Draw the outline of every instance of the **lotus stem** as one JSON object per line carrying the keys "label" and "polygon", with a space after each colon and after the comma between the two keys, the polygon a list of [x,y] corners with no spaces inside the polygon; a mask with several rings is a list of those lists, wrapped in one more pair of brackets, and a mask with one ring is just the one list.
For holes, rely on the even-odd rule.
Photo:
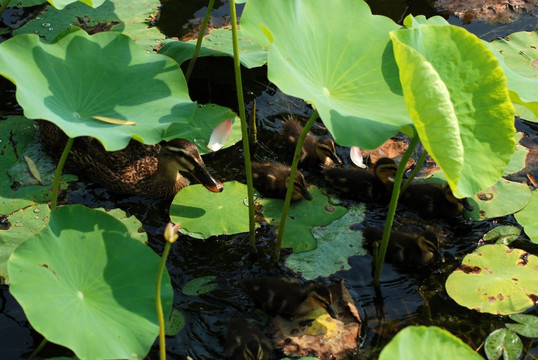
{"label": "lotus stem", "polygon": [[43,339],[36,349],[34,350],[28,358],[28,360],[31,360],[35,358],[42,350],[46,345],[48,342],[49,341],[45,338],[43,338]]}
{"label": "lotus stem", "polygon": [[249,226],[250,242],[254,251],[256,245],[255,234],[255,223],[254,200],[254,192],[250,154],[248,129],[247,128],[245,105],[244,100],[241,76],[241,69],[239,51],[238,37],[237,18],[236,13],[235,0],[229,0],[232,30],[233,52],[237,98],[238,100],[239,113],[241,121],[242,140],[244,154],[248,196],[249,218]]}
{"label": "lotus stem", "polygon": [[392,226],[400,192],[400,188],[404,172],[407,162],[411,156],[419,141],[419,138],[415,131],[414,135],[408,148],[403,155],[398,167],[394,182],[393,190],[386,219],[382,240],[375,258],[375,268],[373,282],[375,286],[379,286],[381,273],[388,244],[390,233]]}
{"label": "lotus stem", "polygon": [[249,118],[249,140],[251,145],[256,143],[257,141],[257,136],[256,115],[256,99],[253,100],[253,101],[251,110]]}
{"label": "lotus stem", "polygon": [[283,206],[281,219],[279,224],[277,240],[275,250],[275,262],[278,262],[280,259],[280,253],[287,215],[291,201],[295,178],[300,157],[303,143],[306,136],[318,116],[317,109],[313,113],[305,125],[303,130],[298,140],[293,159],[289,178],[287,186],[287,190]]}
{"label": "lotus stem", "polygon": [[10,1],[11,0],[5,0],[1,3],[0,4],[0,18],[1,16],[2,15],[4,11],[7,7]]}
{"label": "lotus stem", "polygon": [[64,164],[66,160],[74,141],[74,138],[69,137],[59,161],[57,167],[53,183],[52,191],[51,210],[57,210],[57,201],[59,190],[61,176]]}
{"label": "lotus stem", "polygon": [[214,5],[215,0],[210,0],[203,20],[200,28],[194,53],[189,63],[185,77],[187,83],[189,79],[199,54],[202,42],[205,32],[205,30],[209,21],[212,9]]}
{"label": "lotus stem", "polygon": [[426,150],[424,150],[421,155],[409,177],[407,179],[403,186],[401,188],[400,193],[403,193],[407,188],[418,172],[422,166],[428,154]]}

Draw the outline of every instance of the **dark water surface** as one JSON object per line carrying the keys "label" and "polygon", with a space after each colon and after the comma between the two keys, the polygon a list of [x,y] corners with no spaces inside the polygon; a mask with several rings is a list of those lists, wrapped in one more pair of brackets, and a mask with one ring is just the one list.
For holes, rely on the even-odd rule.
{"label": "dark water surface", "polygon": [[[436,325],[446,329],[474,348],[478,348],[491,331],[504,326],[505,318],[475,312],[457,305],[444,291],[444,282],[451,271],[459,265],[462,257],[474,249],[485,232],[501,224],[517,225],[512,216],[479,223],[461,219],[426,222],[447,235],[442,245],[445,263],[422,273],[404,273],[388,265],[384,266],[381,286],[377,289],[372,286],[372,259],[370,255],[352,257],[349,261],[352,270],[336,273],[331,280],[344,279],[364,321],[362,346],[349,355],[348,359],[376,359],[383,346],[403,327],[411,325]],[[271,227],[263,226],[258,230],[258,248],[256,254],[251,252],[247,235],[222,236],[201,240],[183,236],[173,245],[167,266],[175,290],[173,306],[185,315],[186,326],[177,336],[166,338],[169,359],[185,359],[188,355],[196,360],[224,359],[224,341],[228,318],[241,314],[252,319],[258,319],[252,303],[237,287],[241,278],[275,274],[290,274],[284,269],[274,267],[271,258],[274,235]],[[259,142],[251,150],[256,161],[287,159],[278,136],[282,117],[290,113],[307,117],[312,111],[303,101],[286,96],[267,81],[265,69],[244,70],[245,95],[249,110],[255,98]],[[63,193],[63,202],[81,203],[91,207],[121,208],[141,220],[149,237],[150,246],[160,255],[163,246],[162,233],[168,218],[169,203],[132,196],[121,196],[82,180]],[[0,359],[24,359],[41,341],[41,336],[32,330],[22,310],[11,296],[6,286],[0,286]],[[190,83],[192,98],[202,103],[209,102],[236,108],[232,61],[224,58],[199,59]],[[156,26],[169,36],[182,36],[196,25],[204,13],[207,0],[170,0],[163,2],[162,14]],[[242,147],[238,145],[203,158],[210,169],[221,181],[243,179]],[[432,16],[437,14],[425,1],[368,1],[374,13],[386,15],[399,22],[408,14]],[[536,29],[536,17],[523,16],[517,23],[506,25],[469,24],[464,27],[486,40],[521,30]],[[208,275],[216,276],[217,290],[198,296],[184,296],[180,290],[190,280]],[[14,98],[13,87],[0,78],[0,114],[20,113]],[[226,21],[229,8],[227,1],[216,1],[213,23]],[[365,220],[371,224],[383,224],[385,209],[370,207]],[[71,354],[68,350],[49,344],[40,356],[44,358]],[[536,124],[518,120],[518,129],[535,137],[538,132]],[[538,346],[526,341],[526,359],[538,358]],[[318,174],[305,172],[308,182],[323,185]],[[413,215],[402,211],[396,218],[396,224],[403,224]],[[345,163],[349,163],[348,149],[338,148]],[[158,346],[154,347],[147,358],[158,359]],[[461,20],[449,16],[450,23],[461,25]],[[279,354],[275,352],[273,359],[279,358]]]}

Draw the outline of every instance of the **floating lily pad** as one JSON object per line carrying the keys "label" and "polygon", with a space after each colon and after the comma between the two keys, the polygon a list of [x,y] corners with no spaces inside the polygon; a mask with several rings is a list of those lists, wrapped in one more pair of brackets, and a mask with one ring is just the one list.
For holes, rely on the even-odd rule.
{"label": "floating lily pad", "polygon": [[[313,198],[313,201],[300,201],[291,203],[288,213],[283,239],[282,248],[292,248],[295,253],[314,250],[317,246],[317,242],[311,231],[312,227],[317,226],[326,226],[346,213],[346,208],[330,204],[327,197],[316,186],[310,186],[309,191]],[[280,222],[282,212],[283,200],[266,198],[257,200],[263,207],[263,213],[269,224],[277,226]]]}
{"label": "floating lily pad", "polygon": [[224,234],[228,235],[245,232],[249,231],[247,192],[247,186],[236,181],[224,182],[224,190],[220,193],[212,193],[199,184],[191,185],[181,190],[175,197],[170,207],[170,218],[172,222],[182,224],[180,231],[193,237],[203,239],[211,236]]}
{"label": "floating lily pad", "polygon": [[182,289],[182,293],[186,295],[194,296],[209,292],[213,290],[217,287],[217,283],[215,282],[216,276],[203,276],[205,277],[196,278],[189,281]]}
{"label": "floating lily pad", "polygon": [[448,295],[459,304],[468,308],[483,312],[495,314],[513,314],[521,312],[534,305],[534,300],[538,295],[538,257],[518,249],[511,249],[504,245],[497,244],[482,246],[472,253],[465,256],[460,267],[450,274],[445,284]]}
{"label": "floating lily pad", "polygon": [[484,236],[484,241],[495,242],[501,244],[508,245],[518,238],[521,233],[521,231],[518,227],[505,225],[503,226],[498,226],[487,232]]}
{"label": "floating lily pad", "polygon": [[294,253],[286,258],[286,266],[295,272],[301,274],[306,280],[312,280],[320,276],[326,277],[339,271],[350,269],[347,259],[352,256],[357,255],[364,255],[367,253],[362,246],[363,237],[361,231],[353,230],[355,225],[359,224],[364,220],[365,206],[363,203],[355,207],[350,208],[346,214],[326,226],[317,226],[312,228],[312,233],[317,242],[317,246],[314,250],[306,252]]}
{"label": "floating lily pad", "polygon": [[517,360],[521,354],[523,347],[521,339],[512,331],[505,328],[496,330],[487,336],[485,343],[484,350],[489,360],[497,360],[502,356],[503,360]]}
{"label": "floating lily pad", "polygon": [[174,336],[176,335],[184,328],[185,324],[185,319],[181,311],[180,311],[176,309],[172,309],[172,311],[168,320],[165,325],[165,334],[168,336]]}
{"label": "floating lily pad", "polygon": [[538,338],[538,317],[532,315],[520,314],[513,314],[515,315],[510,315],[510,319],[519,323],[519,324],[510,323],[506,323],[505,326],[511,330],[517,333],[526,337],[533,338]]}
{"label": "floating lily pad", "polygon": [[[45,152],[36,141],[39,137],[35,122],[20,116],[12,116],[0,122],[0,215],[6,215],[33,204],[51,201],[51,185],[50,181],[56,169],[54,164],[48,157],[44,156]],[[27,162],[23,157],[28,156],[36,166],[43,184],[39,183],[31,173]],[[61,188],[65,190],[68,181],[72,181],[78,179],[73,175],[63,175],[61,179]]]}
{"label": "floating lily pad", "polygon": [[92,8],[81,2],[74,2],[60,10],[50,6],[40,13],[38,17],[30,21],[20,28],[14,31],[14,35],[27,34],[38,34],[50,43],[59,33],[73,25],[80,27],[91,33],[106,31],[110,30],[123,33],[136,41],[138,45],[149,51],[153,50],[165,37],[157,27],[149,27],[148,23],[150,18],[158,13],[160,5],[159,0],[146,0],[130,1],[110,0],[100,1],[103,5]]}
{"label": "floating lily pad", "polygon": [[[38,235],[21,244],[12,254],[7,265],[11,281],[10,291],[23,308],[28,319],[34,328],[50,341],[71,348],[79,358],[143,358],[149,351],[158,333],[158,326],[154,294],[155,280],[160,259],[150,248],[131,238],[125,226],[108,214],[79,205],[61,207],[52,213],[48,227]],[[169,276],[165,270],[163,277],[162,297],[165,316],[170,313],[173,294]]]}
{"label": "floating lily pad", "polygon": [[[233,57],[232,34],[230,25],[225,27],[211,30],[204,38],[200,50],[199,57],[208,56],[228,56]],[[240,52],[240,63],[247,68],[252,68],[262,66],[267,60],[267,52],[260,46],[244,36],[241,31],[238,34],[238,41]],[[192,58],[196,44],[196,40],[184,42],[176,40],[166,40],[159,52],[160,53],[171,57],[180,64]]]}
{"label": "floating lily pad", "polygon": [[[125,148],[132,137],[144,143],[153,144],[161,141],[168,126],[174,122],[182,122],[186,128],[191,127],[196,104],[190,100],[186,83],[181,71],[175,62],[166,56],[146,52],[128,37],[116,32],[102,32],[91,36],[81,29],[74,29],[61,33],[52,44],[45,43],[35,34],[16,36],[0,44],[0,72],[17,85],[17,99],[28,118],[49,120],[57,125],[70,137],[91,136],[100,140],[107,150],[119,150]],[[94,119],[94,115],[136,122],[133,126],[112,124]]]}
{"label": "floating lily pad", "polygon": [[473,208],[472,212],[465,211],[465,216],[470,216],[473,220],[480,221],[491,218],[499,217],[515,213],[525,207],[529,202],[532,196],[530,188],[525,184],[502,179],[493,186],[478,193],[473,197],[468,198],[469,203]]}
{"label": "floating lily pad", "polygon": [[379,360],[406,360],[425,359],[448,360],[456,359],[461,360],[483,360],[483,358],[470,347],[457,337],[445,330],[432,326],[428,327],[424,326],[409,326],[400,331],[383,349],[380,354]]}
{"label": "floating lily pad", "polygon": [[515,214],[515,217],[519,224],[523,226],[524,230],[527,235],[534,243],[538,243],[538,223],[537,219],[538,209],[538,189],[535,189],[532,193],[532,197],[528,204],[520,211]]}
{"label": "floating lily pad", "polygon": [[538,30],[530,32],[525,31],[513,33],[505,37],[496,39],[490,43],[489,48],[498,59],[505,73],[511,100],[516,104],[524,106],[533,112],[534,117],[525,116],[525,119],[536,122],[538,117],[538,95],[536,91],[538,87]]}

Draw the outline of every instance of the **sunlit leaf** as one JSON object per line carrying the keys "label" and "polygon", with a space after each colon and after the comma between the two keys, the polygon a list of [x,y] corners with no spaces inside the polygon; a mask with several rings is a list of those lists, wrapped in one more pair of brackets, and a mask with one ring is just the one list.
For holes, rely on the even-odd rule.
{"label": "sunlit leaf", "polygon": [[501,244],[481,246],[474,252],[465,256],[460,267],[450,274],[445,285],[448,295],[459,304],[468,308],[483,312],[495,314],[513,314],[521,312],[534,305],[534,300],[538,295],[538,257],[518,249],[513,249]]}
{"label": "sunlit leaf", "polygon": [[[33,327],[50,341],[71,348],[79,358],[143,358],[149,351],[158,333],[158,326],[154,293],[155,280],[160,259],[150,248],[131,238],[125,226],[106,213],[79,205],[63,206],[52,213],[48,227],[38,235],[21,244],[12,254],[7,265],[11,280],[10,291],[20,304]],[[162,297],[165,316],[170,313],[173,294],[169,276],[165,270],[163,278]]]}
{"label": "sunlit leaf", "polygon": [[98,7],[103,4],[105,0],[57,0],[46,0],[52,5],[59,10],[61,10],[66,6],[72,3],[77,2],[81,2],[89,6],[94,8]]}
{"label": "sunlit leaf", "polygon": [[523,345],[520,338],[512,331],[505,328],[496,330],[487,336],[484,347],[488,360],[497,360],[502,356],[503,360],[514,360],[518,359],[523,349]]}
{"label": "sunlit leaf", "polygon": [[433,326],[428,327],[424,326],[409,326],[400,331],[383,349],[380,354],[379,360],[408,360],[425,359],[448,360],[456,359],[461,360],[483,360],[481,356],[461,340],[447,331]]}
{"label": "sunlit leaf", "polygon": [[538,243],[538,223],[537,219],[538,209],[538,189],[535,189],[532,193],[532,198],[524,208],[520,211],[515,214],[515,217],[519,224],[523,226],[525,233],[534,243]]}
{"label": "sunlit leaf", "polygon": [[498,226],[487,232],[484,236],[484,241],[495,242],[501,244],[508,245],[518,238],[522,231],[518,227],[512,226],[504,225],[502,226]]}

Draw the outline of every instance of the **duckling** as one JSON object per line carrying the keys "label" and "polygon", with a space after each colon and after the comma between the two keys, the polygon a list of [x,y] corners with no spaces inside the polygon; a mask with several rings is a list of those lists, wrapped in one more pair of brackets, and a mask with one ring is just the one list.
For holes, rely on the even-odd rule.
{"label": "duckling", "polygon": [[331,317],[337,318],[336,313],[332,307],[332,295],[330,291],[326,286],[313,282],[309,282],[302,284],[298,279],[282,277],[265,277],[263,278],[256,278],[244,279],[242,285],[245,290],[254,300],[256,304],[266,312],[272,315],[297,316],[305,315],[320,307],[326,310]]}
{"label": "duckling", "polygon": [[325,179],[329,185],[340,193],[342,197],[363,202],[377,202],[386,204],[390,199],[393,186],[393,178],[397,170],[397,164],[391,158],[380,158],[375,164],[372,172],[368,170],[356,167],[348,168],[334,167],[336,168],[324,167],[323,172]]}
{"label": "duckling", "polygon": [[429,218],[443,218],[456,217],[462,214],[464,209],[472,211],[473,209],[466,198],[460,200],[454,196],[448,184],[442,185],[421,183],[423,184],[414,183],[408,186],[400,195],[400,202],[418,211],[420,217]]}
{"label": "duckling", "polygon": [[[326,136],[317,136],[308,131],[303,144],[300,159],[300,164],[309,167],[314,167],[320,164],[331,167],[335,164],[340,165],[342,162],[335,152],[335,145],[332,139]],[[288,148],[292,151],[294,151],[303,128],[302,124],[291,116],[282,124],[282,133]]]}
{"label": "duckling", "polygon": [[[287,185],[291,169],[289,166],[279,163],[261,163],[253,162],[252,165],[253,179],[254,187],[260,191],[264,196],[278,198],[285,198],[287,189]],[[293,201],[297,201],[303,198],[309,201],[312,200],[312,195],[308,192],[303,174],[297,169],[291,200]]]}
{"label": "duckling", "polygon": [[[408,267],[418,267],[427,265],[436,259],[441,259],[442,257],[439,251],[439,242],[437,237],[433,232],[427,231],[420,233],[408,233],[392,231],[390,235],[387,250],[384,261],[397,265]],[[379,246],[383,234],[383,230],[372,227],[368,227],[362,232],[366,241],[367,246],[372,250],[375,246]]]}
{"label": "duckling", "polygon": [[272,350],[272,346],[269,340],[259,328],[250,322],[243,318],[239,317],[231,320],[228,326],[228,330],[226,348],[226,352],[230,360],[269,360]]}
{"label": "duckling", "polygon": [[[97,139],[90,137],[77,137],[74,142],[66,163],[67,168],[79,175],[85,176],[93,181],[119,193],[134,194],[152,198],[173,198],[177,192],[188,185],[189,181],[178,172],[188,172],[197,180],[209,190],[213,192],[221,192],[223,188],[222,184],[209,173],[195,145],[190,141],[183,139],[176,139],[154,145],[146,145],[132,139],[125,149],[108,153]],[[38,121],[41,131],[41,137],[46,149],[54,155],[62,152],[68,137],[55,125],[47,121]]]}

